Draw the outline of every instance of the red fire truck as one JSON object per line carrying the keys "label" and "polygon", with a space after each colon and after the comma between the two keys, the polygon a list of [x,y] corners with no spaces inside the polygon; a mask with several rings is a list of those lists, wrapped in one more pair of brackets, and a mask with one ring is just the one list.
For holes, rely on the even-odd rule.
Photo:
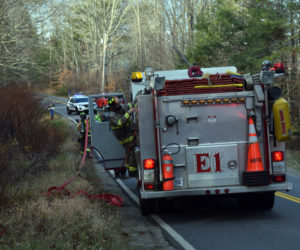
{"label": "red fire truck", "polygon": [[[151,68],[147,68],[145,72],[133,72],[132,77],[132,97],[137,101],[138,111],[135,118],[137,122],[137,142],[136,155],[138,166],[138,176],[137,181],[141,212],[145,215],[150,213],[157,209],[157,202],[162,199],[172,199],[185,196],[213,196],[217,195],[236,196],[241,206],[248,206],[250,200],[254,201],[257,207],[263,209],[269,209],[273,207],[276,191],[287,191],[292,189],[292,184],[287,182],[285,158],[285,141],[291,138],[291,128],[288,104],[281,96],[281,90],[274,85],[276,77],[280,75],[273,71],[266,70],[256,74],[238,75],[235,67],[217,67],[215,68],[203,68],[194,75],[191,69],[154,72]],[[110,168],[121,166],[113,163],[113,158],[106,158],[103,154],[103,159],[108,162]],[[120,162],[120,158],[124,157],[124,152],[116,151],[114,158]],[[92,125],[92,137],[97,148],[97,139],[93,134],[93,123]],[[102,131],[108,139],[107,131]]]}

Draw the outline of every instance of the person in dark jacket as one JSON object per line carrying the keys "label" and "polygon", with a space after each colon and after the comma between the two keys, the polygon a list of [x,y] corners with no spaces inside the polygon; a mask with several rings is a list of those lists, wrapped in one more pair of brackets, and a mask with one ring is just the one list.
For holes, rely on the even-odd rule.
{"label": "person in dark jacket", "polygon": [[77,125],[77,131],[79,132],[79,136],[78,140],[80,144],[80,152],[83,156],[85,144],[85,137],[87,126],[89,127],[88,134],[88,138],[87,155],[89,157],[91,157],[91,152],[90,148],[91,142],[91,134],[89,121],[87,118],[85,113],[83,112],[81,113],[80,114],[80,120]]}
{"label": "person in dark jacket", "polygon": [[[129,104],[128,106],[129,108],[127,112],[121,105],[118,97],[113,97],[108,100],[109,110],[114,112],[114,114],[110,116],[109,120],[111,129],[118,140],[119,140],[120,144],[124,146],[126,155],[125,164],[127,170],[130,177],[137,177],[137,165],[135,157],[134,149],[136,145],[136,138],[132,122],[130,115],[131,113],[136,112],[137,109]],[[125,174],[122,171],[121,174]]]}

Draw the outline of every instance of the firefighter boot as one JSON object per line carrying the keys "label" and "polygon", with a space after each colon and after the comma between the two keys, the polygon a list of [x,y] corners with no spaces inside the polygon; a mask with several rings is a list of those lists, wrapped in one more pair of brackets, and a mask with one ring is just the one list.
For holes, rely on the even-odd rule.
{"label": "firefighter boot", "polygon": [[119,169],[115,169],[114,172],[114,177],[115,179],[119,179],[120,178],[120,174]]}
{"label": "firefighter boot", "polygon": [[136,177],[138,176],[137,167],[135,156],[135,154],[133,150],[130,150],[128,156],[127,161],[125,165],[128,171],[129,178],[130,177]]}
{"label": "firefighter boot", "polygon": [[121,179],[125,179],[129,177],[126,176],[126,168],[121,168],[120,173],[120,177]]}
{"label": "firefighter boot", "polygon": [[125,179],[126,177],[126,168],[122,167],[122,168],[115,169],[114,171],[114,175],[116,179]]}
{"label": "firefighter boot", "polygon": [[128,170],[128,173],[129,177],[137,177],[138,175],[137,168],[135,167],[130,166],[126,166]]}
{"label": "firefighter boot", "polygon": [[137,171],[129,171],[129,177],[137,177],[138,175],[137,176]]}
{"label": "firefighter boot", "polygon": [[93,156],[92,151],[88,150],[90,151],[87,151],[87,157],[89,158],[93,158]]}

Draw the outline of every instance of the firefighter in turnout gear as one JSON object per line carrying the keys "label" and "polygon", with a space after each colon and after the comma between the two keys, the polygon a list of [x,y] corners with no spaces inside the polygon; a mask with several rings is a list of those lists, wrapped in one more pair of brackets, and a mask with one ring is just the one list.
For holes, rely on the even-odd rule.
{"label": "firefighter in turnout gear", "polygon": [[[124,146],[126,155],[126,160],[125,158],[126,163],[125,165],[127,170],[130,177],[134,177],[137,176],[137,165],[135,157],[134,149],[136,145],[136,138],[130,114],[137,110],[129,104],[128,107],[128,112],[121,106],[120,101],[118,97],[113,97],[108,100],[109,110],[114,112],[114,115],[111,115],[109,119],[111,129],[118,140],[119,140],[120,144]],[[121,175],[124,175],[124,171],[121,170]]]}
{"label": "firefighter in turnout gear", "polygon": [[88,139],[87,152],[87,156],[90,157],[91,157],[91,152],[90,148],[91,140],[91,134],[89,120],[84,112],[80,113],[80,120],[77,125],[77,131],[79,132],[79,136],[78,140],[80,144],[80,153],[82,154],[84,153],[85,141],[86,128],[88,127],[89,128],[88,133]]}
{"label": "firefighter in turnout gear", "polygon": [[94,119],[98,122],[100,122],[100,123],[108,120],[107,119],[107,118],[102,111],[98,111],[98,112]]}
{"label": "firefighter in turnout gear", "polygon": [[102,122],[108,121],[108,119],[107,115],[105,115],[106,110],[107,112],[108,107],[107,102],[108,102],[107,98],[101,97],[103,98],[98,98],[96,101],[98,108],[97,107],[97,111],[98,109],[97,114],[94,118],[97,122],[101,123]]}

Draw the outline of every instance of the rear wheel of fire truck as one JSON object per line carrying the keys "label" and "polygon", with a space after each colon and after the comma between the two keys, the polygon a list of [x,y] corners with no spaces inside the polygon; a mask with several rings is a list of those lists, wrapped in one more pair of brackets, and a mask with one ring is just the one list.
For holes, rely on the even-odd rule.
{"label": "rear wheel of fire truck", "polygon": [[238,197],[237,198],[238,204],[241,209],[253,209],[255,206],[256,196],[255,198],[254,194],[245,194],[243,195],[242,195]]}
{"label": "rear wheel of fire truck", "polygon": [[275,197],[275,193],[273,192],[262,192],[264,193],[259,193],[257,199],[257,205],[259,209],[270,210],[273,208],[274,204]]}
{"label": "rear wheel of fire truck", "polygon": [[145,216],[150,214],[154,212],[155,211],[156,199],[142,199],[139,194],[139,198],[140,208],[141,214]]}
{"label": "rear wheel of fire truck", "polygon": [[166,198],[161,198],[157,200],[157,205],[159,214],[160,213],[168,213],[173,211],[174,209],[174,199]]}

